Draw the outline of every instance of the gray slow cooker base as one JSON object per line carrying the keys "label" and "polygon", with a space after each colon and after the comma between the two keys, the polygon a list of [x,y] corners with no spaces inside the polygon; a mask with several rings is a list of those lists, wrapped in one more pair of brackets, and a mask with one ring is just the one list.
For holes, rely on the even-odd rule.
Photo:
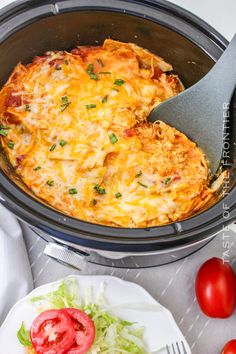
{"label": "gray slow cooker base", "polygon": [[90,263],[102,266],[108,267],[128,269],[147,268],[159,266],[175,262],[181,259],[191,255],[198,251],[210,242],[211,242],[216,235],[211,235],[205,239],[184,247],[175,247],[166,251],[160,251],[138,254],[137,253],[129,254],[96,250],[85,248],[70,243],[60,242],[60,240],[53,238],[39,230],[31,227],[32,231],[34,232],[45,241],[45,245],[44,254],[56,261],[66,266],[79,270],[86,268],[87,263]]}

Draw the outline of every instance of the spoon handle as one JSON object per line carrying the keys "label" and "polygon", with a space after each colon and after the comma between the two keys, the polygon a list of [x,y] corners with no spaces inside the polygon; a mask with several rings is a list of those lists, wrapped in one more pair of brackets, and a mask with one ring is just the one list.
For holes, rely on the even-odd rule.
{"label": "spoon handle", "polygon": [[216,97],[220,99],[221,102],[229,103],[233,93],[236,85],[236,33],[226,49],[221,56],[214,66],[207,75],[203,79],[206,83],[208,87],[212,89],[216,93]]}

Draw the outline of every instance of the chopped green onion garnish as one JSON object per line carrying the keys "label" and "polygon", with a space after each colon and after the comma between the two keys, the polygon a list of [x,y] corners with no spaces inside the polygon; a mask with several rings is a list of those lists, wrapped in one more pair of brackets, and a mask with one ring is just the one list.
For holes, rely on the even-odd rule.
{"label": "chopped green onion garnish", "polygon": [[162,181],[166,186],[169,182],[170,182],[172,178],[170,177],[167,178]]}
{"label": "chopped green onion garnish", "polygon": [[91,79],[95,80],[96,82],[99,78],[98,77],[94,72],[94,65],[91,63],[90,63],[87,68],[87,72]]}
{"label": "chopped green onion garnish", "polygon": [[7,132],[2,128],[1,130],[0,128],[0,135],[5,136],[3,137],[7,136]]}
{"label": "chopped green onion garnish", "polygon": [[94,65],[91,63],[90,63],[87,68],[87,73],[89,74],[94,71]]}
{"label": "chopped green onion garnish", "polygon": [[29,104],[26,104],[25,107],[25,111],[26,111],[30,112],[31,110]]}
{"label": "chopped green onion garnish", "polygon": [[115,197],[118,198],[122,197],[122,194],[119,192],[115,194]]}
{"label": "chopped green onion garnish", "polygon": [[10,128],[11,127],[0,125],[0,129],[9,130]]}
{"label": "chopped green onion garnish", "polygon": [[100,187],[100,184],[97,184],[93,187],[95,191],[99,194],[106,194],[106,190],[105,189]]}
{"label": "chopped green onion garnish", "polygon": [[87,104],[86,107],[87,109],[96,108],[96,104]]}
{"label": "chopped green onion garnish", "polygon": [[61,98],[61,103],[62,101],[61,108],[61,112],[65,111],[65,109],[69,106],[71,102],[69,102],[68,97],[69,96],[64,96],[62,97]]}
{"label": "chopped green onion garnish", "polygon": [[79,193],[78,192],[76,188],[70,188],[69,190],[69,194],[72,195]]}
{"label": "chopped green onion garnish", "polygon": [[113,134],[113,133],[109,135],[110,142],[114,145],[118,140],[115,134]]}
{"label": "chopped green onion garnish", "polygon": [[114,82],[114,84],[118,86],[122,86],[125,82],[123,79],[116,79]]}
{"label": "chopped green onion garnish", "polygon": [[56,146],[55,142],[50,148],[49,151],[51,151],[55,150]]}
{"label": "chopped green onion garnish", "polygon": [[94,198],[92,202],[94,206],[95,205],[97,204],[97,200],[95,199]]}
{"label": "chopped green onion garnish", "polygon": [[65,96],[61,97],[61,100],[63,104],[68,103],[68,96]]}
{"label": "chopped green onion garnish", "polygon": [[140,170],[135,176],[135,178],[137,178],[141,176],[142,175],[142,171]]}
{"label": "chopped green onion garnish", "polygon": [[65,65],[68,65],[69,63],[67,59],[64,60]]}
{"label": "chopped green onion garnish", "polygon": [[103,68],[105,65],[101,59],[97,59],[97,61]]}
{"label": "chopped green onion garnish", "polygon": [[148,186],[140,182],[138,182],[139,185],[145,188],[148,188]]}
{"label": "chopped green onion garnish", "polygon": [[54,181],[52,180],[48,180],[47,183],[47,185],[51,187],[52,186],[54,185]]}
{"label": "chopped green onion garnish", "polygon": [[103,71],[99,72],[99,74],[111,74],[111,72],[106,71]]}
{"label": "chopped green onion garnish", "polygon": [[15,144],[13,143],[15,142],[11,141],[8,143],[8,147],[11,149],[13,149]]}
{"label": "chopped green onion garnish", "polygon": [[62,147],[66,145],[66,141],[62,139],[62,140],[59,141],[60,146],[62,146]]}
{"label": "chopped green onion garnish", "polygon": [[38,166],[34,168],[34,171],[37,171],[41,169],[41,168],[42,167]]}
{"label": "chopped green onion garnish", "polygon": [[106,96],[103,97],[101,102],[104,103],[106,103],[108,98],[107,94]]}
{"label": "chopped green onion garnish", "polygon": [[95,73],[91,73],[90,75],[89,73],[90,78],[96,81],[98,81],[98,77]]}

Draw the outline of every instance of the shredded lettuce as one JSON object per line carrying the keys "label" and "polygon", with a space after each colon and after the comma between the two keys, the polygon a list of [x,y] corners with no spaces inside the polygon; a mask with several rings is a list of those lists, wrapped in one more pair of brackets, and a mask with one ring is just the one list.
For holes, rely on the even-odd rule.
{"label": "shredded lettuce", "polygon": [[49,309],[73,308],[81,308],[81,304],[79,296],[78,286],[75,279],[64,279],[58,287],[58,288],[46,294],[39,296],[33,297],[29,300],[37,305],[35,306],[43,307],[42,311]]}
{"label": "shredded lettuce", "polygon": [[31,347],[32,345],[30,338],[30,334],[28,330],[26,328],[24,322],[22,322],[22,324],[20,328],[17,333],[17,337],[20,343],[26,347]]}
{"label": "shredded lettuce", "polygon": [[83,310],[94,322],[96,330],[96,335],[93,345],[87,353],[92,354],[145,354],[147,353],[145,344],[143,339],[144,329],[136,324],[123,320],[119,318],[107,310],[104,294],[105,288],[104,284],[101,284],[101,288],[98,294],[96,303],[94,303],[91,288],[88,289],[84,300],[79,295],[79,289],[76,279],[69,278],[62,281],[58,287],[47,294],[40,296],[33,297],[29,300],[34,303],[41,312],[47,309],[57,309],[71,307]]}

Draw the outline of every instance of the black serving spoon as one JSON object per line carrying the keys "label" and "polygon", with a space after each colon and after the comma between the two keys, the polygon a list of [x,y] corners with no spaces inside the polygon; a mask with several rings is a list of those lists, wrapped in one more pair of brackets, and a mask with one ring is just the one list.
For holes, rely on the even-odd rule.
{"label": "black serving spoon", "polygon": [[210,167],[213,175],[219,167],[221,161],[223,148],[224,118],[225,107],[230,101],[234,91],[236,83],[236,33],[232,40],[220,58],[214,66],[201,80],[191,87],[176,96],[167,100],[153,109],[150,113],[148,119],[151,122],[161,120],[186,134],[192,140],[197,143],[200,148],[204,151],[210,163]]}

